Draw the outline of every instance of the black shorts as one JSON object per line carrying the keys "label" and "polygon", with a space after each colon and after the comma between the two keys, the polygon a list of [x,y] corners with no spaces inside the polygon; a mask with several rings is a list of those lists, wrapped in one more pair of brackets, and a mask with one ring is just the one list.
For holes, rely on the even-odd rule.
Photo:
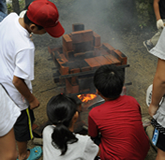
{"label": "black shorts", "polygon": [[30,140],[34,138],[33,136],[32,129],[32,125],[35,119],[34,116],[33,110],[30,109],[30,108],[26,108],[28,109],[21,111],[21,115],[18,118],[14,126],[15,137],[18,142],[24,142]]}
{"label": "black shorts", "polygon": [[153,138],[152,139],[152,143],[157,147],[163,151],[165,151],[165,134],[161,133],[159,130],[155,129],[154,128]]}

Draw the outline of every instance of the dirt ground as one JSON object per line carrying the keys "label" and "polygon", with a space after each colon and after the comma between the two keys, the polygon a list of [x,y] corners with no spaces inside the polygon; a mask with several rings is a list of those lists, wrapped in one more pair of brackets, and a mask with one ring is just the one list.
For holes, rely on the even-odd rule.
{"label": "dirt ground", "polygon": [[[111,0],[111,4],[108,0],[97,1],[99,0],[91,0],[90,2],[87,0],[71,0],[66,2],[63,0],[60,1],[56,0],[52,1],[57,5],[60,15],[60,21],[65,29],[65,34],[72,32],[72,24],[77,23],[82,23],[85,25],[85,29],[91,29],[101,36],[101,42],[104,43],[105,42],[111,44],[115,48],[123,52],[127,57],[130,67],[126,68],[126,82],[132,82],[132,85],[127,86],[127,95],[131,95],[137,99],[141,106],[143,119],[144,118],[148,117],[148,111],[145,100],[146,92],[147,87],[152,83],[155,71],[156,70],[157,58],[148,53],[144,46],[142,42],[150,38],[155,32],[138,28],[138,23],[131,23],[137,21],[132,18],[127,7],[119,11],[126,14],[123,18],[122,13],[119,17],[117,12],[118,12],[120,7],[118,4],[119,0]],[[33,86],[33,92],[35,96],[39,99],[40,103],[40,107],[34,110],[35,115],[36,119],[35,124],[40,125],[47,120],[46,111],[46,105],[50,98],[60,92],[53,80],[54,64],[48,51],[48,46],[52,47],[58,47],[62,45],[62,38],[55,39],[51,37],[47,34],[39,36],[34,34],[32,37],[36,47],[35,66],[35,80],[32,82]],[[156,155],[155,151],[151,147],[145,160],[154,160]],[[34,146],[30,141],[29,146],[30,147]],[[119,7],[115,11],[114,7]]]}

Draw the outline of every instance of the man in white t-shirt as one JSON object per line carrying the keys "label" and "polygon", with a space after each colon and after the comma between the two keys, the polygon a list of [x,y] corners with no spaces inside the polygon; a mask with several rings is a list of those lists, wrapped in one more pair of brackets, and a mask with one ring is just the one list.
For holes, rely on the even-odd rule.
{"label": "man in white t-shirt", "polygon": [[[0,82],[5,88],[11,97],[18,106],[20,108],[21,114],[18,118],[14,126],[15,137],[17,142],[19,154],[18,158],[19,160],[28,159],[32,160],[40,157],[42,153],[41,147],[35,147],[32,149],[27,149],[27,141],[33,138],[32,129],[31,127],[34,120],[33,109],[39,106],[40,104],[38,100],[32,93],[32,87],[31,82],[34,78],[34,55],[35,47],[33,43],[30,38],[30,34],[33,32],[35,34],[43,34],[47,32],[53,37],[58,37],[62,36],[64,32],[63,28],[58,20],[59,16],[58,11],[55,5],[51,2],[47,0],[36,0],[30,4],[24,18],[20,18],[16,13],[12,13],[7,16],[0,24]],[[0,145],[1,147],[1,140]]]}

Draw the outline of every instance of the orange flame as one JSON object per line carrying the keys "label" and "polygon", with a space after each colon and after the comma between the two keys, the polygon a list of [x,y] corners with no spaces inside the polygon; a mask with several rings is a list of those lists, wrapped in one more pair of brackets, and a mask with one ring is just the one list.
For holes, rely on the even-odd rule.
{"label": "orange flame", "polygon": [[81,95],[77,95],[78,98],[83,102],[89,102],[87,101],[92,100],[98,96],[95,94],[83,94]]}

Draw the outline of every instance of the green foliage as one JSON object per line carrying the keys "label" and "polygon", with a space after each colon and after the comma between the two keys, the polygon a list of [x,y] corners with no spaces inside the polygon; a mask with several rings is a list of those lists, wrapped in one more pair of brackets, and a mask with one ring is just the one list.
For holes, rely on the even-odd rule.
{"label": "green foliage", "polygon": [[145,28],[146,26],[150,26],[149,25],[154,23],[155,21],[155,16],[153,6],[153,0],[138,0],[137,2],[136,0],[136,5],[138,20],[140,30],[141,29]]}
{"label": "green foliage", "polygon": [[21,11],[24,9],[25,5],[25,0],[19,0],[20,10]]}
{"label": "green foliage", "polygon": [[8,14],[12,12],[13,11],[12,6],[12,4],[8,3],[7,4]]}
{"label": "green foliage", "polygon": [[[13,8],[12,3],[7,3],[8,14],[12,12],[13,12]],[[21,9],[22,11],[25,6],[25,0],[19,0],[20,11]]]}

